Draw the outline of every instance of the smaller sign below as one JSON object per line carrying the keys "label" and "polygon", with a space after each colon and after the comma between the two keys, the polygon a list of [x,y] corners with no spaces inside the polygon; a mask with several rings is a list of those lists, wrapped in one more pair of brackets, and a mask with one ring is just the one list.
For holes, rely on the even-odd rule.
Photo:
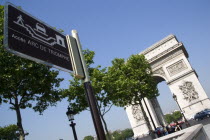
{"label": "smaller sign below", "polygon": [[25,12],[12,5],[8,3],[5,7],[5,31],[4,35],[5,37],[4,44],[7,50],[21,57],[44,64],[50,66],[69,72],[73,71],[72,65],[70,57],[67,43],[66,36],[39,20]]}
{"label": "smaller sign below", "polygon": [[67,37],[67,41],[69,48],[69,50],[71,58],[73,69],[75,77],[82,79],[85,77],[85,76],[82,64],[81,57],[80,55],[78,46],[75,38],[68,35]]}

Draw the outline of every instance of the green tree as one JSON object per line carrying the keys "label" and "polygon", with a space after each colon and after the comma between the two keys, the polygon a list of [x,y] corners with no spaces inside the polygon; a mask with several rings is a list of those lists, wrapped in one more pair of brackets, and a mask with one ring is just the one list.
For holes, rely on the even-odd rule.
{"label": "green tree", "polygon": [[175,111],[176,112],[172,112],[174,113],[172,114],[175,122],[176,121],[177,121],[181,119],[182,117],[182,115],[180,111]]}
{"label": "green tree", "polygon": [[166,121],[169,125],[171,122],[175,122],[181,119],[182,119],[182,115],[180,111],[176,111],[171,114],[168,114],[164,115]]}
{"label": "green tree", "polygon": [[0,104],[3,102],[11,105],[10,108],[16,112],[17,124],[21,140],[25,139],[24,130],[22,124],[21,109],[31,108],[35,111],[37,111],[41,114],[49,106],[56,105],[56,102],[60,100],[60,93],[58,88],[60,83],[63,79],[57,77],[60,72],[53,70],[49,67],[33,62],[29,60],[23,59],[12,54],[11,54],[4,50],[2,42],[3,42],[3,6],[0,6]]}
{"label": "green tree", "polygon": [[112,140],[123,140],[121,135],[121,131],[119,130],[114,131],[111,135],[112,137]]}
{"label": "green tree", "polygon": [[[92,86],[94,90],[94,92],[97,102],[98,108],[100,109],[99,113],[100,117],[101,118],[105,128],[105,130],[107,134],[109,139],[111,139],[109,135],[109,133],[106,122],[104,118],[104,116],[111,108],[113,104],[112,103],[109,99],[106,92],[105,87],[104,78],[106,75],[106,68],[101,68],[101,66],[99,65],[95,67],[92,66],[93,62],[94,63],[93,59],[95,54],[93,51],[88,50],[84,50],[83,52],[84,56],[88,69]],[[70,80],[70,84],[69,89],[65,90],[64,93],[64,97],[67,97],[69,102],[69,104],[76,113],[78,113],[85,110],[88,110],[88,106],[89,108],[86,98],[85,91],[83,83],[80,79],[76,78],[72,78],[74,79]]]}
{"label": "green tree", "polygon": [[112,140],[126,140],[126,138],[129,138],[133,136],[134,134],[132,129],[127,129],[123,130],[118,130],[114,131],[111,135],[112,136]]}
{"label": "green tree", "polygon": [[[124,130],[117,130],[113,132],[110,132],[111,138],[111,140],[126,140],[126,138],[129,138],[133,136],[134,134],[132,129],[128,128]],[[94,140],[94,137],[92,136],[87,136],[82,140]]]}
{"label": "green tree", "polygon": [[167,123],[169,124],[174,121],[174,119],[172,115],[171,114],[167,114],[165,115],[164,116],[164,117]]}
{"label": "green tree", "polygon": [[140,105],[142,111],[147,123],[147,126],[149,126],[149,130],[151,130],[151,126],[150,125],[142,104],[141,102],[144,97],[145,99],[145,97],[150,99],[159,95],[158,93],[157,84],[155,80],[153,79],[151,69],[149,64],[145,58],[144,55],[131,55],[127,61],[126,60],[117,58],[112,61],[112,66],[108,68],[108,73],[106,79],[109,82],[104,82],[107,83],[112,83],[106,86],[108,88],[106,89],[107,93],[111,93],[107,96],[109,96],[115,105],[123,107],[127,105],[136,105],[136,104]]}
{"label": "green tree", "polygon": [[83,140],[94,140],[94,137],[92,136],[85,136]]}
{"label": "green tree", "polygon": [[122,131],[122,135],[123,139],[130,138],[128,137],[133,137],[134,134],[132,129],[126,129]]}
{"label": "green tree", "polygon": [[18,126],[16,125],[7,125],[9,126],[1,127],[0,128],[0,140],[17,140],[18,138],[16,131],[18,131]]}

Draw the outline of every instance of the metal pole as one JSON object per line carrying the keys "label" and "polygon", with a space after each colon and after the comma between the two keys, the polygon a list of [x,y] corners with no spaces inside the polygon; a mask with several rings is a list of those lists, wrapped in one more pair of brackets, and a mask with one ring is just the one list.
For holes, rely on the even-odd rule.
{"label": "metal pole", "polygon": [[76,123],[75,122],[74,124],[72,120],[70,125],[72,128],[73,133],[74,137],[75,140],[79,140],[77,138],[75,127]]}
{"label": "metal pole", "polygon": [[175,94],[173,94],[173,97],[177,104],[179,108],[184,119],[186,123],[186,126],[189,127],[190,125],[185,116],[184,113],[183,113],[181,108],[178,102]]}
{"label": "metal pole", "polygon": [[95,127],[98,137],[99,140],[106,140],[104,131],[102,123],[100,118],[98,109],[96,104],[95,97],[93,94],[93,90],[90,82],[85,82],[84,84],[87,96],[88,102],[90,107],[92,118],[93,118]]}
{"label": "metal pole", "polygon": [[183,113],[181,108],[177,101],[178,100],[175,100],[178,106],[181,111],[181,113],[186,123],[186,126],[189,127],[190,125],[185,116],[184,113]]}
{"label": "metal pole", "polygon": [[99,114],[99,109],[97,107],[95,98],[93,90],[91,85],[89,76],[86,64],[84,59],[80,42],[78,34],[76,30],[72,30],[72,35],[76,40],[82,63],[84,72],[85,74],[84,85],[88,102],[90,109],[93,121],[95,128],[96,133],[98,138],[98,140],[106,140],[106,139],[103,127]]}

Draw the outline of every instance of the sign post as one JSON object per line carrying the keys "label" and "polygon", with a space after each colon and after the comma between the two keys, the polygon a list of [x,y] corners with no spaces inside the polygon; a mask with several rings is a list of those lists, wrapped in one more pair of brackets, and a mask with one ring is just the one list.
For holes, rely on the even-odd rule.
{"label": "sign post", "polygon": [[98,139],[101,140],[106,140],[106,139],[103,127],[99,114],[99,110],[97,106],[95,97],[93,93],[93,90],[91,85],[89,76],[85,61],[84,60],[83,56],[80,42],[78,34],[76,30],[72,30],[72,36],[76,39],[79,52],[81,57],[81,61],[83,66],[84,74],[85,74],[84,85],[86,93],[87,98],[91,113],[93,121],[97,135]]}

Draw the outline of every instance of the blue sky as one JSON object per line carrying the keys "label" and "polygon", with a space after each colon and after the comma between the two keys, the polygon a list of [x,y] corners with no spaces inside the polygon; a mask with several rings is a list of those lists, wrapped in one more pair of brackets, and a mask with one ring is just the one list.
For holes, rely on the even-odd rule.
{"label": "blue sky", "polygon": [[[210,0],[204,0],[199,1],[195,0],[140,0],[108,0],[104,1],[94,0],[46,0],[7,0],[12,3],[18,6],[32,15],[52,26],[65,31],[65,34],[70,34],[72,29],[76,29],[79,34],[83,49],[89,49],[95,51],[95,64],[106,67],[111,65],[111,61],[115,58],[128,58],[130,55],[139,53],[158,41],[171,34],[175,34],[179,41],[183,42],[189,54],[189,60],[192,66],[197,72],[200,81],[209,97],[210,95],[210,76],[210,45]],[[69,140],[73,139],[72,131],[66,116],[67,107],[68,103],[64,100],[56,107],[52,107],[45,111],[43,115],[41,116],[29,109],[22,110],[23,123],[24,129],[30,133],[26,140],[58,140],[60,139]],[[122,129],[130,127],[129,121],[123,108],[114,107],[106,116],[107,123],[110,130]],[[95,135],[95,132],[90,114],[87,110],[75,116],[76,129],[79,140],[88,135]],[[177,108],[171,96],[171,93],[165,82],[158,84],[160,93],[159,100],[164,112],[169,112]],[[11,124],[16,124],[16,117],[15,112],[9,110],[7,105],[4,104],[0,106],[0,126]],[[60,88],[68,88],[69,73],[61,72],[60,76],[66,78]],[[0,0],[0,4],[4,4],[6,0]]]}

